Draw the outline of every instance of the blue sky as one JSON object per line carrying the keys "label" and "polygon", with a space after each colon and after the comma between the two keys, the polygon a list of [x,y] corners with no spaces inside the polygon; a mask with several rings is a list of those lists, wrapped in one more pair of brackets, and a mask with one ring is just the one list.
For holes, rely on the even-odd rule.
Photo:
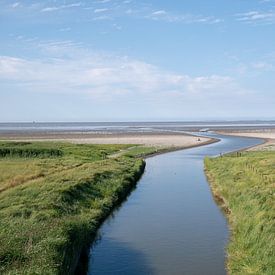
{"label": "blue sky", "polygon": [[30,0],[8,1],[0,1],[0,121],[129,121],[227,119],[275,119],[275,98],[274,94],[275,80],[275,0],[221,0],[167,1],[103,0],[64,0],[34,1]]}

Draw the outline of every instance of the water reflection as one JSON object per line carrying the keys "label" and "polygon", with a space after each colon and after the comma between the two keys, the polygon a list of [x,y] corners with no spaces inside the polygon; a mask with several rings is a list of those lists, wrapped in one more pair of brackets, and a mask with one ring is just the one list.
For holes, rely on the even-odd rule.
{"label": "water reflection", "polygon": [[[96,274],[108,275],[108,274],[112,275],[129,274],[135,275],[142,274],[154,274],[153,270],[148,261],[145,255],[140,251],[130,246],[126,243],[117,241],[109,238],[104,239],[105,244],[105,248],[97,252],[97,258],[103,259],[103,262],[99,261],[94,261],[92,256],[90,263],[91,268],[88,274],[94,274],[93,270],[96,271]],[[115,270],[110,269],[106,271],[106,265],[112,266],[116,266]],[[114,255],[120,255],[119,258],[114,257]],[[112,253],[109,253],[111,249]]]}

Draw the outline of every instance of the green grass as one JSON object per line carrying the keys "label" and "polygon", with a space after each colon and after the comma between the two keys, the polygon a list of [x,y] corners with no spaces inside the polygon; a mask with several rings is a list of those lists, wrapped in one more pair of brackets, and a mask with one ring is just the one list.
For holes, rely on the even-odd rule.
{"label": "green grass", "polygon": [[163,153],[182,149],[184,148],[173,146],[168,147],[166,146],[150,146],[136,145],[138,146],[131,147],[125,151],[124,156],[133,157],[146,157],[161,153]]}
{"label": "green grass", "polygon": [[144,168],[144,161],[132,155],[131,157],[123,156],[115,158],[107,158],[111,155],[131,147],[131,145],[78,145],[62,143],[43,142],[29,143],[4,143],[0,143],[0,153],[9,148],[9,153],[0,155],[0,274],[69,274],[73,272],[83,246],[91,241],[98,227],[102,221],[120,201],[124,199],[135,184],[142,173]]}
{"label": "green grass", "polygon": [[214,196],[228,215],[231,229],[231,238],[228,248],[228,263],[227,263],[229,274],[275,274],[275,152],[245,152],[236,154],[236,153],[212,159],[205,159],[206,172],[209,178],[212,188]]}
{"label": "green grass", "polygon": [[123,155],[130,157],[143,157],[157,153],[161,151],[163,149],[158,147],[140,146],[134,146],[136,147],[132,147]]}

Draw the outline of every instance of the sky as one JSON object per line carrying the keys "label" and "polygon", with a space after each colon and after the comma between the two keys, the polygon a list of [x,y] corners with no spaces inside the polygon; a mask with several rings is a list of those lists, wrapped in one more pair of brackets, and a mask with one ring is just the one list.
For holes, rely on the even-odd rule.
{"label": "sky", "polygon": [[275,119],[275,0],[194,0],[190,1],[178,0],[94,0],[22,0],[16,1],[0,0],[0,122],[57,121],[162,121]]}

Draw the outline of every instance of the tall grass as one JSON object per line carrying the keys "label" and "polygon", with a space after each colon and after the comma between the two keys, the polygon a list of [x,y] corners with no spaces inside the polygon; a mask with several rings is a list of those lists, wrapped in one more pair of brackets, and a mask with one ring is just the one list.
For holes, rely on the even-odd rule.
{"label": "tall grass", "polygon": [[34,143],[17,145],[2,143],[0,149],[12,148],[42,150],[60,150],[62,155],[42,155],[32,154],[25,157],[14,154],[0,158],[0,274],[72,274],[75,268],[82,249],[93,237],[101,221],[109,214],[113,207],[121,201],[135,184],[145,168],[143,160],[136,158],[123,156],[109,160],[108,156],[131,145],[78,145],[59,143]]}
{"label": "tall grass", "polygon": [[61,150],[56,149],[38,148],[40,149],[34,148],[15,148],[12,147],[8,148],[0,148],[0,157],[20,157],[24,158],[37,157],[53,157],[62,156],[62,154],[63,154]]}
{"label": "tall grass", "polygon": [[206,171],[210,181],[214,195],[226,211],[228,215],[231,229],[231,239],[228,246],[228,268],[229,274],[275,274],[275,205],[274,201],[275,197],[275,152],[247,152],[245,153],[233,154],[217,158],[205,160]]}

